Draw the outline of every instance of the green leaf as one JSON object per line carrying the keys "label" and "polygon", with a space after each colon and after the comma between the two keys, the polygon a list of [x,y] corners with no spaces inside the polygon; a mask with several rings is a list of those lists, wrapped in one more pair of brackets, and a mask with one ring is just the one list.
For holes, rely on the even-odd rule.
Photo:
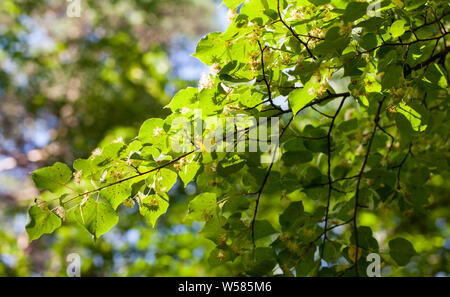
{"label": "green leaf", "polygon": [[288,99],[292,110],[294,114],[295,114],[315,98],[315,92],[310,91],[310,90],[313,86],[313,82],[309,81],[302,89],[297,89],[295,90],[290,93]]}
{"label": "green leaf", "polygon": [[412,129],[411,124],[404,115],[400,113],[396,113],[394,116],[394,118],[396,122],[396,124],[400,133],[405,139],[409,139],[412,134],[414,134],[414,130]]}
{"label": "green leaf", "polygon": [[92,161],[93,165],[102,167],[107,165],[113,162],[118,158],[120,151],[124,148],[125,148],[124,144],[117,142],[118,143],[113,143],[109,144],[102,148],[101,153],[100,155],[95,156],[95,157]]}
{"label": "green leaf", "polygon": [[101,191],[100,193],[111,205],[114,210],[116,210],[119,205],[126,199],[130,196],[132,188],[131,187],[132,182],[134,182],[137,180],[134,180],[130,182],[123,182],[110,186],[109,186]]}
{"label": "green leaf", "polygon": [[202,235],[206,238],[212,241],[218,245],[226,245],[227,233],[227,232],[223,227],[226,218],[217,216],[218,217],[215,217],[211,220],[206,222],[203,227],[201,231]]}
{"label": "green leaf", "polygon": [[[360,247],[374,251],[378,251],[379,246],[377,241],[373,236],[373,234],[371,228],[367,226],[359,226],[358,229],[358,242]],[[352,234],[351,241],[352,245],[356,243],[354,234]]]}
{"label": "green leaf", "polygon": [[91,198],[86,199],[88,200],[82,202],[80,206],[75,208],[72,215],[76,222],[77,222],[81,225],[97,239],[103,234],[109,231],[113,226],[117,224],[119,218],[117,214],[108,202],[103,200],[101,201],[97,201]]}
{"label": "green leaf", "polygon": [[296,276],[312,276],[312,272],[314,272],[316,266],[317,266],[315,261],[314,260],[315,249],[311,248],[305,254],[302,259],[302,261],[298,261],[297,265],[295,266],[296,272]]}
{"label": "green leaf", "polygon": [[87,159],[76,159],[73,163],[73,167],[75,170],[82,171],[83,173],[83,175],[88,174],[93,170],[91,162],[91,160]]}
{"label": "green leaf", "polygon": [[407,240],[399,237],[394,239],[389,242],[390,254],[391,256],[399,266],[404,266],[409,263],[410,259],[417,254],[412,244]]}
{"label": "green leaf", "polygon": [[165,194],[162,196],[155,194],[146,197],[142,199],[139,205],[139,211],[141,215],[145,217],[149,225],[153,227],[155,226],[157,220],[161,215],[165,214],[168,208],[169,204],[169,197]]}
{"label": "green leaf", "polygon": [[33,172],[31,177],[34,182],[36,186],[39,190],[48,190],[51,192],[55,192],[65,185],[68,181],[69,182],[72,176],[72,172],[68,166],[62,163],[58,162],[51,166],[42,168],[37,170]]}
{"label": "green leaf", "polygon": [[257,247],[254,251],[250,251],[243,256],[243,263],[245,267],[247,273],[251,276],[261,276],[265,275],[270,272],[276,264],[274,252],[272,248],[264,247]]}
{"label": "green leaf", "polygon": [[169,108],[174,112],[180,110],[184,107],[186,107],[195,102],[196,99],[198,94],[198,89],[196,88],[188,87],[188,88],[180,90],[173,98],[168,105],[164,106]]}
{"label": "green leaf", "polygon": [[254,227],[255,233],[255,240],[268,236],[277,232],[274,228],[270,223],[269,221],[265,220],[256,220],[255,223]]}
{"label": "green leaf", "polygon": [[153,118],[146,120],[142,125],[139,131],[138,137],[141,142],[146,143],[156,143],[160,141],[165,133],[164,130],[164,122],[162,119],[156,118]]}
{"label": "green leaf", "polygon": [[401,78],[403,77],[403,68],[399,65],[392,65],[387,68],[387,69],[382,77],[381,83],[383,90],[388,89],[390,89],[398,86]]}
{"label": "green leaf", "polygon": [[179,175],[185,185],[186,185],[191,181],[193,180],[197,173],[200,168],[200,164],[197,162],[193,161],[189,163],[185,165],[184,165],[180,168]]}
{"label": "green leaf", "polygon": [[289,228],[296,220],[302,216],[303,216],[304,212],[303,203],[300,201],[296,202],[293,202],[289,204],[289,205],[280,216],[279,219],[280,224],[283,228],[283,230],[285,230]]}
{"label": "green leaf", "polygon": [[309,0],[307,1],[317,6],[324,5],[330,3],[330,0]]}
{"label": "green leaf", "polygon": [[228,8],[233,9],[237,7],[246,0],[223,0],[223,4],[225,4]]}
{"label": "green leaf", "polygon": [[188,206],[189,212],[186,218],[198,221],[209,221],[216,213],[216,209],[217,205],[216,200],[216,193],[202,193],[190,201]]}
{"label": "green leaf", "polygon": [[48,206],[42,207],[42,208],[35,204],[35,205],[31,206],[28,212],[30,220],[26,226],[26,230],[29,236],[29,241],[40,238],[44,234],[48,233],[52,233],[61,226],[62,220],[55,214],[46,207]]}
{"label": "green leaf", "polygon": [[410,123],[413,130],[419,132],[420,132],[424,131],[427,127],[427,125],[423,125],[421,124],[421,120],[422,116],[412,108],[404,103],[400,103],[397,108],[396,110],[399,114],[400,113],[406,117]]}
{"label": "green leaf", "polygon": [[201,39],[197,45],[195,54],[191,55],[197,58],[207,65],[211,65],[222,60],[220,59],[225,55],[227,47],[225,41],[221,37],[222,33],[218,32],[213,32],[215,33],[210,33]]}
{"label": "green leaf", "polygon": [[299,151],[287,152],[283,154],[282,159],[285,163],[291,165],[296,164],[300,164],[309,162],[313,159],[313,155],[310,151],[306,150],[303,150]]}
{"label": "green leaf", "polygon": [[338,259],[339,255],[339,244],[329,241],[325,243],[325,247],[323,253],[323,258],[327,263],[331,263],[335,262]]}
{"label": "green leaf", "polygon": [[403,35],[406,30],[407,29],[403,26],[406,24],[406,21],[402,19],[396,21],[391,25],[390,30],[391,35],[395,38],[400,36]]}
{"label": "green leaf", "polygon": [[174,171],[164,168],[163,168],[159,170],[154,174],[149,176],[147,180],[148,185],[149,184],[151,188],[155,189],[156,192],[162,194],[168,192],[173,186],[176,183],[177,179],[177,175]]}
{"label": "green leaf", "polygon": [[239,155],[235,154],[227,156],[224,160],[220,162],[218,168],[217,166],[217,171],[220,175],[225,177],[237,172],[245,166],[245,162],[246,160],[241,158]]}
{"label": "green leaf", "polygon": [[360,18],[366,14],[368,3],[362,2],[350,2],[347,6],[343,15],[343,20],[346,22],[352,22]]}
{"label": "green leaf", "polygon": [[245,85],[249,86],[254,84],[256,82],[256,78],[251,80],[244,78],[236,78],[231,76],[227,74],[220,74],[219,77],[220,80],[226,84],[232,86],[238,86]]}

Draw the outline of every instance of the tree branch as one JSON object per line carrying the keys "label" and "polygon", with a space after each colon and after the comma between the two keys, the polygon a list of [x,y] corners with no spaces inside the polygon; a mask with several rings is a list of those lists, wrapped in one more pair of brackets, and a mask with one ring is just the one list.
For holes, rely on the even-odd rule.
{"label": "tree branch", "polygon": [[341,101],[334,115],[331,120],[330,127],[327,134],[327,163],[328,191],[328,195],[326,209],[324,229],[324,234],[322,246],[322,249],[320,253],[320,259],[323,259],[324,250],[327,237],[328,218],[329,214],[329,210],[332,192],[332,188],[331,165],[331,135],[334,125],[336,119],[347,97],[344,97]]}
{"label": "tree branch", "polygon": [[261,56],[261,65],[262,69],[263,79],[266,85],[268,93],[268,99],[271,105],[275,108],[279,110],[281,110],[281,108],[273,103],[272,99],[271,90],[269,82],[268,82],[265,74],[264,55],[264,51],[266,48],[266,47],[263,49],[259,40],[257,40],[258,45],[260,50]]}
{"label": "tree branch", "polygon": [[374,120],[375,124],[370,138],[368,142],[367,152],[364,158],[363,163],[360,170],[358,174],[356,187],[355,194],[355,201],[353,218],[353,222],[355,238],[355,260],[354,258],[356,276],[359,276],[358,267],[357,260],[358,262],[359,243],[357,223],[357,213],[359,205],[359,197],[360,185],[363,173],[370,153],[373,140],[377,129],[379,125],[380,115],[383,103],[387,96],[383,96],[383,97],[379,103],[377,113]]}
{"label": "tree branch", "polygon": [[283,20],[280,9],[280,0],[277,0],[277,7],[278,15],[280,20],[283,24],[293,35],[305,48],[307,51],[310,57],[312,57],[315,61],[316,59],[316,57],[314,56],[306,43],[300,39],[300,38],[290,26]]}

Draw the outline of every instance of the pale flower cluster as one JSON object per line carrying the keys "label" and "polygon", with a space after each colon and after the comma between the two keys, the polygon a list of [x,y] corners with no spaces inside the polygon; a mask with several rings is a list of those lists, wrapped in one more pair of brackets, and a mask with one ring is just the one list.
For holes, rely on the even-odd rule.
{"label": "pale flower cluster", "polygon": [[205,75],[207,74],[203,73],[199,81],[199,88],[200,90],[205,89],[211,89],[214,87],[215,83],[213,79],[212,79],[210,75]]}
{"label": "pale flower cluster", "polygon": [[227,15],[227,19],[229,22],[234,21],[232,20],[236,17],[237,13],[236,9],[230,9],[229,11],[228,9]]}
{"label": "pale flower cluster", "polygon": [[102,151],[102,149],[100,148],[96,148],[92,153],[92,157],[95,157],[101,155]]}
{"label": "pale flower cluster", "polygon": [[157,127],[153,129],[153,137],[157,137],[160,136],[163,130],[161,127]]}

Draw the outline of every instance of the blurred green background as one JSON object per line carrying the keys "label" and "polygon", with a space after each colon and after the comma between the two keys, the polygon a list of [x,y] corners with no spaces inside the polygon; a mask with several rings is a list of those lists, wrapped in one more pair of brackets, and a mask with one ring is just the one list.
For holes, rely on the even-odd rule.
{"label": "blurred green background", "polygon": [[[207,32],[222,30],[227,26],[227,9],[215,0],[81,0],[81,18],[69,18],[66,14],[67,0],[1,0],[0,5],[0,276],[66,276],[67,254],[77,253],[81,256],[83,276],[210,276],[233,275],[233,267],[211,267],[208,263],[209,251],[215,246],[199,234],[202,225],[183,223],[189,197],[196,194],[195,184],[190,184],[186,190],[176,187],[171,190],[171,205],[167,214],[160,218],[155,229],[150,228],[141,216],[135,214],[135,210],[121,209],[119,224],[95,243],[90,235],[79,228],[63,227],[54,234],[45,236],[29,245],[25,229],[27,207],[37,193],[29,178],[32,170],[60,161],[70,164],[75,158],[86,157],[97,147],[121,136],[126,141],[135,136],[141,123],[149,117],[165,117],[169,112],[163,108],[176,91],[187,86],[196,86],[201,74],[208,69],[192,56],[197,42]],[[361,213],[361,223],[376,229],[389,229],[407,233],[419,254],[408,266],[391,272],[388,266],[382,274],[413,276],[423,275],[444,276],[449,269],[450,230],[448,222],[449,216],[447,203],[441,207],[429,210],[429,218],[416,222],[412,216],[401,222],[394,217],[380,226],[376,216],[370,213]],[[427,238],[412,234],[427,234]],[[381,232],[377,236],[390,236]]]}
{"label": "blurred green background", "polygon": [[176,91],[187,86],[195,86],[206,66],[191,56],[197,42],[207,32],[225,29],[227,8],[212,0],[121,0],[81,1],[81,18],[70,18],[65,13],[70,2],[63,0],[1,0],[0,5],[0,276],[66,276],[66,256],[74,252],[80,254],[82,262],[82,275],[106,276],[119,275],[215,275],[206,265],[209,243],[201,239],[198,231],[201,226],[181,224],[185,213],[187,196],[195,194],[195,186],[190,187],[187,194],[183,189],[173,189],[171,198],[180,203],[173,203],[169,213],[160,220],[157,229],[150,228],[141,217],[133,214],[134,210],[122,210],[120,224],[94,244],[91,236],[78,228],[64,227],[54,235],[48,235],[30,245],[24,230],[27,207],[37,193],[29,178],[29,173],[40,167],[50,165],[56,161],[71,163],[75,158],[88,156],[93,149],[121,136],[125,141],[135,136],[140,125],[146,119],[152,117],[165,117],[169,112],[163,108]]}

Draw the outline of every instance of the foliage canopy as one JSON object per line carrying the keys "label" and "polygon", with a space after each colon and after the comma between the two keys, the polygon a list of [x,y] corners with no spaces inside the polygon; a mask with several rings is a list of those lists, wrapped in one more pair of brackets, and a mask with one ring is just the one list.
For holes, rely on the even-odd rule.
{"label": "foliage canopy", "polygon": [[[271,275],[278,271],[287,276],[344,275],[365,275],[368,253],[379,253],[386,264],[397,266],[405,266],[417,253],[404,231],[395,232],[385,217],[394,216],[406,221],[426,216],[434,206],[445,207],[448,196],[444,181],[448,175],[448,140],[449,132],[448,97],[449,67],[448,26],[450,9],[446,1],[409,0],[382,1],[375,12],[363,1],[327,0],[256,0],[246,1],[224,0],[225,4],[236,14],[225,32],[210,33],[200,40],[194,56],[211,67],[211,73],[200,80],[199,87],[180,90],[167,107],[172,113],[164,119],[154,118],[143,123],[137,136],[127,144],[120,139],[95,150],[88,159],[76,159],[71,168],[61,163],[34,171],[32,178],[41,194],[29,211],[30,221],[27,230],[31,240],[52,232],[63,224],[77,224],[98,239],[119,221],[118,213],[122,207],[136,208],[151,226],[176,203],[167,192],[177,183],[195,183],[200,193],[190,201],[184,220],[204,222],[201,234],[216,245],[209,257],[210,266],[226,266],[233,275]],[[194,137],[192,149],[182,153],[174,152],[170,144],[175,132],[171,122],[180,115],[193,120],[195,109],[201,109],[204,121],[209,116],[227,117],[237,115],[279,118],[281,123],[279,152],[281,157],[268,165],[260,163],[261,152],[205,152]],[[384,238],[377,237],[371,227],[363,224],[374,213],[385,231]]]}

